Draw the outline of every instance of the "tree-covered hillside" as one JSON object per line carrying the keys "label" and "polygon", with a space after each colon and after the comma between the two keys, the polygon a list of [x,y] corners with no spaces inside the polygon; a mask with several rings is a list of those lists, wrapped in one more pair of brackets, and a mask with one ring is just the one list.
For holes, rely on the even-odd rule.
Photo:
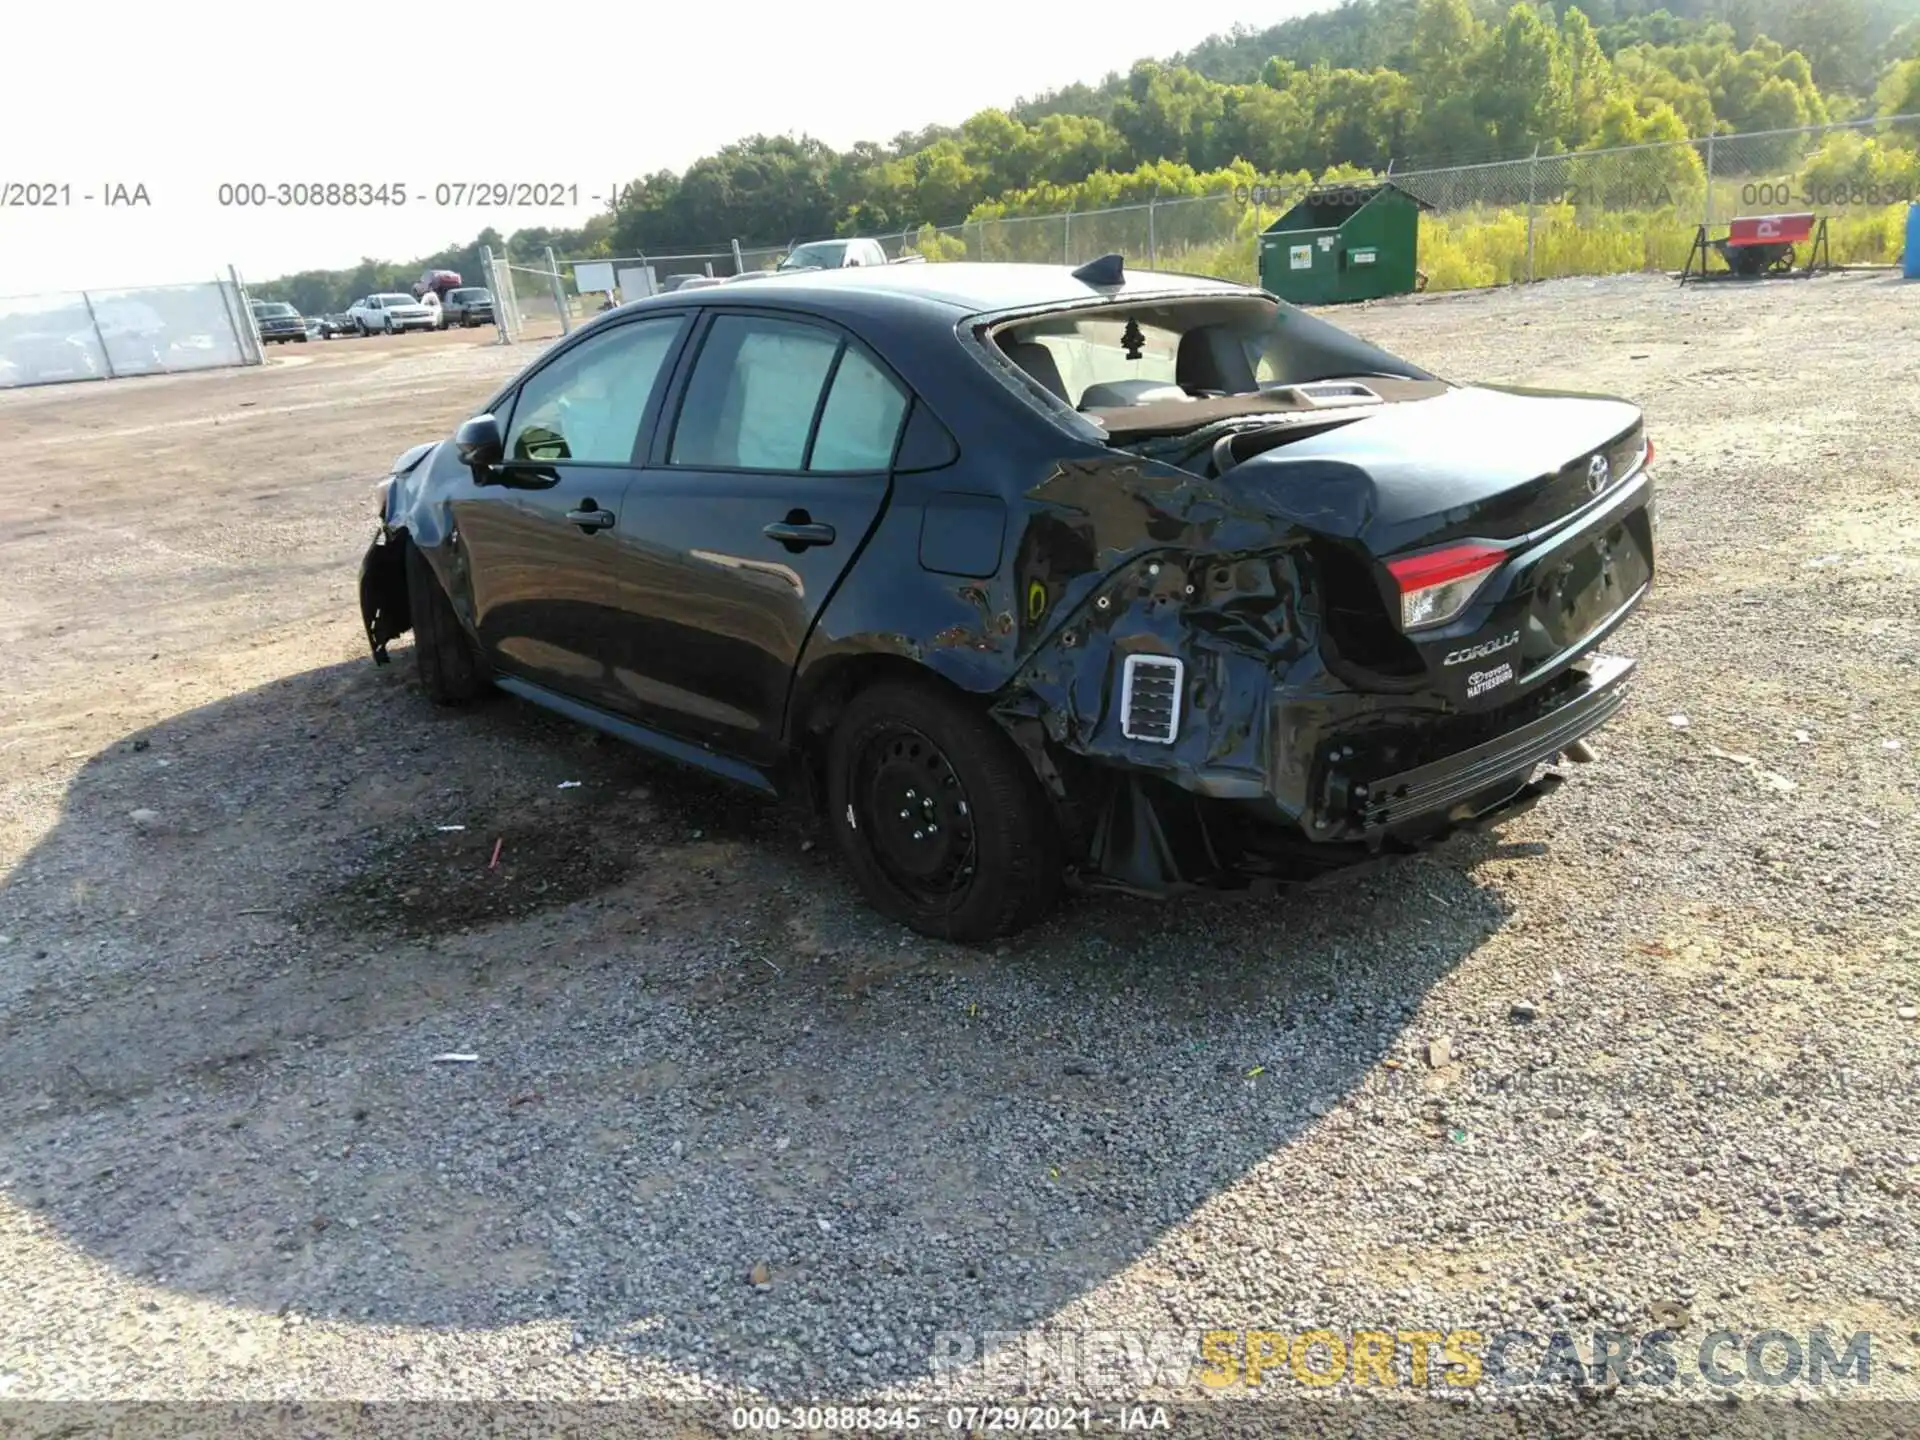
{"label": "tree-covered hillside", "polygon": [[[808,136],[748,136],[678,172],[659,171],[634,180],[622,207],[575,231],[518,232],[507,243],[517,256],[551,243],[560,255],[631,255],[852,233],[877,233],[1219,190],[1226,175],[1292,175],[1456,163],[1738,132],[1920,110],[1920,0],[1665,0],[1589,0],[1585,7],[1493,0],[1348,0],[1336,8],[1263,29],[1213,37],[1181,57],[1140,61],[1127,73],[982,111],[956,126],[937,126],[837,151]],[[370,289],[412,279],[430,264],[475,271],[478,242],[410,262],[290,277],[271,289],[307,309],[337,308]]]}

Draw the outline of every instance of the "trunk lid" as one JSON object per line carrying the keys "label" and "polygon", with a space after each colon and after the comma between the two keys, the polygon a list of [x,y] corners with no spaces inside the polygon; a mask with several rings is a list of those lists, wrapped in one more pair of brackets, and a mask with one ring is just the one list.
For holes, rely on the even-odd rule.
{"label": "trunk lid", "polygon": [[1512,388],[1462,387],[1428,399],[1384,405],[1347,424],[1277,447],[1233,467],[1228,483],[1259,498],[1269,511],[1319,534],[1356,543],[1369,555],[1381,557],[1457,539],[1512,539],[1532,532],[1591,501],[1587,470],[1593,454],[1606,453],[1612,480],[1624,477],[1642,448],[1638,407],[1616,399]]}
{"label": "trunk lid", "polygon": [[[1652,579],[1653,539],[1642,418],[1636,406],[1610,398],[1501,387],[1461,387],[1431,398],[1379,406],[1353,421],[1255,455],[1228,470],[1223,483],[1316,536],[1325,596],[1325,653],[1330,668],[1358,689],[1434,695],[1460,711],[1505,705],[1561,672],[1625,619]],[[1508,553],[1457,617],[1428,629],[1401,630],[1399,589],[1386,561],[1467,541],[1493,542]]]}

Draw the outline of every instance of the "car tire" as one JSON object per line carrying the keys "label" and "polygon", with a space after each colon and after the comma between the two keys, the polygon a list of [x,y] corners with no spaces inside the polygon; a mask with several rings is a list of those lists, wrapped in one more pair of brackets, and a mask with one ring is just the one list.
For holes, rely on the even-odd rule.
{"label": "car tire", "polygon": [[464,705],[482,697],[491,687],[486,668],[430,564],[416,546],[409,542],[405,550],[410,617],[415,638],[416,667],[422,687],[433,704],[444,706]]}
{"label": "car tire", "polygon": [[298,343],[307,343],[310,337],[304,333],[296,338]]}
{"label": "car tire", "polygon": [[827,774],[828,821],[864,893],[874,908],[923,935],[966,943],[989,941],[1027,927],[1053,907],[1061,888],[1063,861],[1055,815],[1031,768],[1010,739],[988,716],[929,684],[890,680],[859,692],[843,712],[829,740]]}

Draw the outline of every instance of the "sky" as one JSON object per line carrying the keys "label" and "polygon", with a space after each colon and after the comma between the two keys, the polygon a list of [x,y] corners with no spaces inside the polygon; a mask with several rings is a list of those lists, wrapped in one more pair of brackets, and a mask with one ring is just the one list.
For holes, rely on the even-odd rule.
{"label": "sky", "polygon": [[[1194,9],[1160,0],[964,0],[957,4],[737,0],[709,7],[587,0],[556,5],[420,4],[410,0],[279,6],[194,0],[159,6],[68,0],[16,8],[7,25],[17,56],[68,56],[74,63],[10,65],[0,95],[0,296],[203,280],[234,267],[250,282],[309,268],[350,268],[363,256],[404,261],[471,238],[486,226],[579,225],[613,184],[674,169],[749,133],[809,133],[838,148],[935,123],[958,123],[976,111],[1184,50],[1241,22],[1261,27],[1325,6],[1326,0],[1230,0]],[[390,204],[370,208],[223,205],[222,185],[386,184]],[[437,203],[440,186],[533,181],[579,194],[578,205],[519,210]],[[686,236],[701,245],[731,237]]]}

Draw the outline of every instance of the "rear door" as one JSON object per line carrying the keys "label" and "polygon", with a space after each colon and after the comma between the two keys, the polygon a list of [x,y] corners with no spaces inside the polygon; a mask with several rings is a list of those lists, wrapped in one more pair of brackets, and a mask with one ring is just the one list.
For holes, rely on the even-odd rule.
{"label": "rear door", "polygon": [[626,710],[628,691],[621,678],[632,664],[621,648],[631,636],[625,613],[632,556],[649,548],[651,539],[628,505],[628,494],[649,441],[671,362],[689,326],[685,312],[640,317],[609,327],[565,349],[525,379],[505,408],[505,460],[477,479],[453,508],[481,642],[497,668],[603,708]]}
{"label": "rear door", "polygon": [[743,312],[730,308],[702,322],[671,425],[662,425],[645,468],[625,499],[623,522],[645,539],[629,549],[624,599],[633,629],[631,696],[646,724],[751,759],[767,759],[777,752],[790,681],[812,625],[883,511],[910,393],[881,358],[846,332],[821,320],[782,312]]}

